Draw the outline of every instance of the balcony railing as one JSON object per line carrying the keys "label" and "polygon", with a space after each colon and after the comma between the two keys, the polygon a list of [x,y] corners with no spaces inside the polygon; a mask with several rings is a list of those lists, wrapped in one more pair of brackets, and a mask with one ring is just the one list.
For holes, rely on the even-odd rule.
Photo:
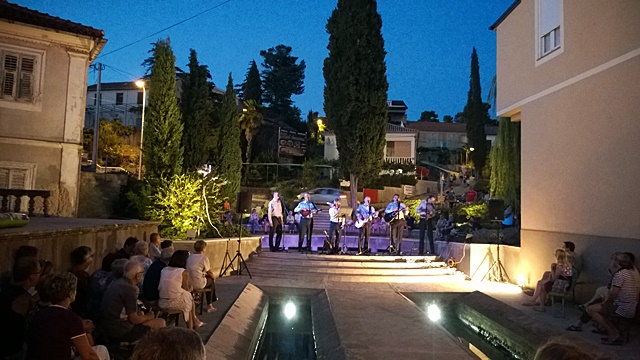
{"label": "balcony railing", "polygon": [[400,157],[386,156],[385,159],[388,162],[396,164],[401,164],[406,165],[415,163],[415,157]]}
{"label": "balcony railing", "polygon": [[10,212],[10,201],[13,198],[13,208],[11,211],[16,212],[21,212],[22,203],[23,197],[28,197],[28,213],[30,217],[34,215],[36,198],[40,196],[43,200],[43,207],[42,207],[44,216],[49,216],[48,209],[48,199],[52,193],[47,190],[35,190],[13,189],[0,189],[0,196],[1,200],[0,205],[0,212]]}

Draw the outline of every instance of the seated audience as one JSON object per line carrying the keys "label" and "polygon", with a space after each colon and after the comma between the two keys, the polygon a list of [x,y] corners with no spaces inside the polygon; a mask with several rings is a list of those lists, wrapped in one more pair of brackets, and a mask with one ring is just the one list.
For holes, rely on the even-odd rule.
{"label": "seated audience", "polygon": [[131,342],[136,341],[149,332],[165,326],[165,321],[155,317],[154,312],[145,313],[140,312],[137,305],[138,287],[144,273],[142,266],[136,262],[128,261],[124,267],[124,276],[112,282],[105,293],[101,304],[102,314],[102,330],[109,340],[116,341],[124,341]]}
{"label": "seated audience", "polygon": [[512,206],[508,206],[504,211],[504,218],[502,222],[502,229],[510,228],[514,226],[514,214]]}
{"label": "seated audience", "polygon": [[149,258],[153,261],[151,262],[158,260],[160,257],[160,253],[161,249],[160,248],[162,239],[158,233],[153,233],[150,235],[149,248]]}
{"label": "seated audience", "polygon": [[108,257],[107,262],[111,262],[116,259],[129,259],[132,254],[133,249],[135,245],[138,241],[135,237],[130,237],[125,240],[123,247],[115,252],[107,254],[105,257]]}
{"label": "seated audience", "polygon": [[160,298],[158,304],[161,309],[174,309],[181,310],[185,321],[189,329],[197,328],[205,325],[195,316],[195,305],[191,290],[188,273],[186,270],[187,259],[189,256],[189,252],[184,250],[176,250],[172,256],[167,267],[162,269],[159,287]]}
{"label": "seated audience", "polygon": [[455,223],[453,214],[449,214],[446,224],[446,225],[444,228],[444,235],[446,236],[450,235],[452,230],[455,229],[456,224]]}
{"label": "seated audience", "polygon": [[584,346],[576,344],[574,339],[569,339],[555,338],[550,340],[537,349],[534,360],[590,360],[601,359],[595,353],[594,349],[586,348]]}
{"label": "seated audience", "polygon": [[291,212],[289,212],[286,219],[287,229],[289,233],[295,233],[297,228],[294,214]]}
{"label": "seated audience", "polygon": [[20,359],[24,354],[24,336],[26,328],[26,317],[33,305],[33,299],[28,290],[38,285],[41,270],[39,262],[37,258],[33,256],[24,256],[17,259],[13,267],[12,277],[12,281],[4,287],[0,295],[0,358]]}
{"label": "seated audience", "polygon": [[117,259],[105,257],[102,262],[102,267],[93,273],[90,279],[89,284],[91,295],[91,299],[89,305],[89,318],[98,323],[100,320],[102,299],[108,287],[113,281],[122,277],[124,273],[124,267],[128,260],[126,259]]}
{"label": "seated audience", "polygon": [[46,283],[45,294],[52,304],[39,310],[33,317],[25,336],[27,347],[26,360],[38,360],[42,359],[61,360],[69,360],[73,348],[79,354],[79,358],[85,360],[109,360],[109,353],[104,346],[94,346],[92,335],[94,327],[90,320],[85,321],[75,313],[69,310],[69,306],[74,300],[77,288],[77,278],[70,272],[52,274]]}
{"label": "seated audience", "polygon": [[598,325],[602,329],[608,334],[607,338],[603,338],[602,343],[606,345],[621,345],[623,340],[618,329],[611,321],[614,316],[630,319],[634,318],[636,314],[636,308],[639,300],[640,286],[634,270],[634,265],[631,258],[628,253],[616,253],[611,263],[611,267],[614,271],[611,282],[611,287],[609,293],[604,302],[598,304],[594,304],[587,307],[587,312]]}
{"label": "seated audience", "polygon": [[160,283],[161,271],[166,267],[170,260],[174,250],[170,247],[168,248],[162,249],[160,259],[153,262],[145,274],[145,278],[142,287],[142,299],[148,301],[155,301],[159,299],[159,290],[158,288]]}
{"label": "seated audience", "polygon": [[170,249],[175,250],[173,245],[173,241],[171,240],[163,240],[161,243],[161,250],[167,248],[172,248]]}
{"label": "seated audience", "polygon": [[145,272],[149,267],[153,261],[149,257],[149,246],[146,242],[140,241],[135,244],[132,254],[130,258],[131,261],[135,261],[141,264]]}
{"label": "seated audience", "polygon": [[199,289],[212,288],[212,292],[207,292],[206,295],[207,304],[208,304],[207,312],[211,312],[215,311],[212,301],[216,301],[217,297],[215,291],[214,275],[211,269],[209,258],[204,253],[207,243],[201,239],[195,242],[194,247],[195,253],[188,256],[186,267],[188,271],[189,281],[194,289]]}
{"label": "seated audience", "polygon": [[579,254],[575,253],[575,245],[574,243],[569,241],[565,241],[563,247],[563,248],[567,254],[567,260],[571,263],[575,270],[581,271],[582,267],[582,263],[581,258]]}
{"label": "seated audience", "polygon": [[[20,258],[25,257],[33,257],[38,258],[38,250],[36,247],[27,245],[21,245],[15,252],[13,258],[13,264],[15,265]],[[0,292],[6,286],[10,284],[12,279],[12,271],[4,271],[0,276]]]}
{"label": "seated audience", "polygon": [[444,232],[447,225],[448,220],[445,218],[445,214],[441,213],[438,220],[436,224],[436,234],[435,236],[436,240],[444,240],[444,236],[445,236]]}
{"label": "seated audience", "polygon": [[475,230],[483,229],[478,218],[477,220],[474,216],[470,216],[468,222],[469,231],[472,232],[477,231]]}
{"label": "seated audience", "polygon": [[77,291],[75,297],[75,301],[72,302],[71,307],[74,312],[83,318],[88,318],[88,309],[91,296],[90,288],[89,284],[90,280],[90,275],[86,270],[93,264],[94,256],[92,249],[86,246],[80,246],[71,252],[70,257],[72,266],[70,272],[77,277]]}
{"label": "seated audience", "polygon": [[[544,273],[542,278],[538,281],[531,301],[523,303],[524,306],[534,306],[534,310],[539,311],[545,311],[545,305],[547,294],[553,290],[561,291],[567,289],[570,284],[572,276],[572,267],[566,257],[566,252],[562,249],[557,249],[555,253],[556,263],[551,264],[551,271]],[[539,303],[535,302],[539,299]]]}
{"label": "seated audience", "polygon": [[260,227],[259,222],[259,217],[257,213],[256,209],[252,209],[252,210],[249,217],[248,225],[252,226],[251,227],[251,232],[255,234],[255,230]]}
{"label": "seated audience", "polygon": [[200,337],[195,331],[178,327],[167,327],[150,334],[141,339],[137,345],[132,355],[131,360],[157,360],[161,359],[184,360],[206,360],[206,351],[203,343]]}

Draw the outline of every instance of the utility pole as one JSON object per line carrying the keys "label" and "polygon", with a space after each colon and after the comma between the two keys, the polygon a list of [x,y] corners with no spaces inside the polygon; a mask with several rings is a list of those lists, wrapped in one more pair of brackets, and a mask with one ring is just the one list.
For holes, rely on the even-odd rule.
{"label": "utility pole", "polygon": [[93,139],[92,158],[92,162],[91,167],[92,171],[96,172],[97,166],[98,141],[99,133],[100,105],[101,107],[101,72],[104,68],[104,65],[101,63],[97,63],[92,66],[98,71],[98,77],[96,87],[96,105],[95,109],[94,130]]}

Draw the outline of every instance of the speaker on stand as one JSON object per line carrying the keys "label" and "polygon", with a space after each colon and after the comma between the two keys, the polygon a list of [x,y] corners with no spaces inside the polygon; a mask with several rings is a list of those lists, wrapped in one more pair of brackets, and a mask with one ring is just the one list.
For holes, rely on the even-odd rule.
{"label": "speaker on stand", "polygon": [[[497,259],[491,266],[487,272],[482,279],[483,280],[491,274],[493,269],[496,268],[497,276],[494,276],[494,281],[505,282],[505,277],[507,282],[511,282],[510,281],[509,277],[500,259],[500,247],[501,243],[500,236],[500,224],[497,227]],[[489,219],[493,222],[497,222],[501,223],[504,219],[504,211],[505,205],[503,200],[494,199],[489,201],[488,205],[489,215]]]}
{"label": "speaker on stand", "polygon": [[[229,268],[233,269],[237,275],[242,275],[243,267],[247,272],[250,278],[252,278],[249,269],[243,256],[241,253],[242,227],[242,222],[244,214],[250,212],[252,205],[252,194],[245,191],[240,191],[237,195],[236,208],[236,212],[240,214],[238,226],[238,246],[236,254],[229,262],[228,265],[225,264],[228,257],[228,245],[227,248],[227,252],[225,255],[225,261],[223,261],[222,267],[220,272],[221,276],[226,273]],[[238,261],[238,267],[234,270],[233,265],[236,258]]]}

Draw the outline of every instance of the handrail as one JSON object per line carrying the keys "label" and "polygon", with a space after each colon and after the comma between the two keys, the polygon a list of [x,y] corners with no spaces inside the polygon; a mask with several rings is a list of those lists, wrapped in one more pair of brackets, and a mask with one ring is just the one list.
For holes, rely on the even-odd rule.
{"label": "handrail", "polygon": [[20,212],[22,201],[22,197],[27,196],[29,199],[28,213],[30,217],[34,215],[35,209],[35,198],[39,197],[43,198],[43,210],[44,216],[49,216],[47,200],[51,195],[51,191],[47,190],[37,190],[15,189],[0,189],[0,196],[2,199],[0,203],[0,212],[9,212],[9,197],[14,196],[13,212]]}

